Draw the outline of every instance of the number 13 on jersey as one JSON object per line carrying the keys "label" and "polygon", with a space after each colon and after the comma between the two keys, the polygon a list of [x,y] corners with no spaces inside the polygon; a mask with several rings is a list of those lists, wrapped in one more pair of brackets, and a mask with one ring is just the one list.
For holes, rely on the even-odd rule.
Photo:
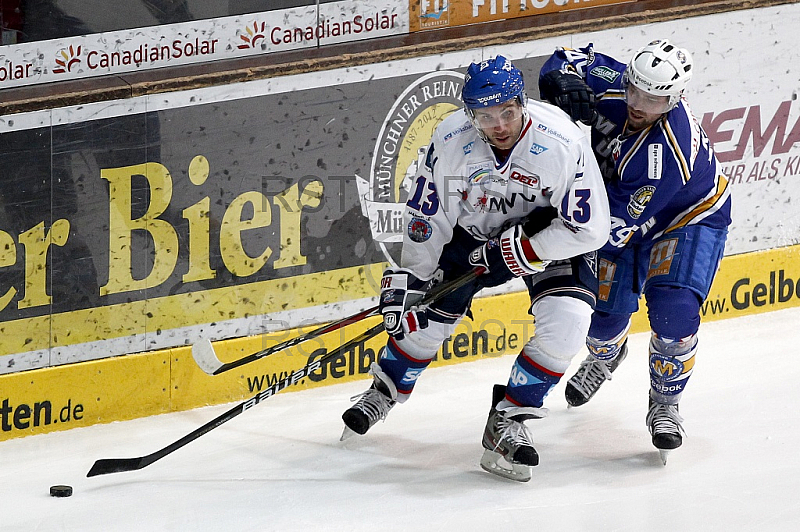
{"label": "number 13 on jersey", "polygon": [[561,215],[564,220],[568,222],[575,222],[583,224],[588,222],[591,218],[591,209],[589,201],[591,194],[591,189],[572,189],[569,193],[564,196],[561,205]]}

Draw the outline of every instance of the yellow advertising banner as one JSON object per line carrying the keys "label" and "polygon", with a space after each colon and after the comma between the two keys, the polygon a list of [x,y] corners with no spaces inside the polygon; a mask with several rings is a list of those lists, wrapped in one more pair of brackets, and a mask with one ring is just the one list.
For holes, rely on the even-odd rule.
{"label": "yellow advertising banner", "polygon": [[[192,358],[190,348],[173,348],[172,375],[173,408],[181,410],[253,396],[287,378],[294,372],[314,362],[379,322],[379,318],[375,316],[329,334],[224,373],[211,377],[199,369]],[[474,320],[464,319],[451,337],[445,340],[432,365],[443,366],[480,358],[498,356],[518,352],[533,332],[533,321],[527,311],[530,304],[527,293],[518,292],[494,297],[477,299],[472,306]],[[290,388],[295,391],[364,378],[386,342],[388,336],[380,334],[370,340],[356,344],[353,348],[338,356]],[[214,347],[217,355],[222,362],[231,362],[309,331],[296,329],[273,334],[215,342]]]}
{"label": "yellow advertising banner", "polygon": [[[252,398],[280,382],[287,382],[293,373],[313,363],[378,322],[379,318],[373,317],[275,354],[216,376],[208,376],[194,363],[189,346],[0,376],[0,440],[95,424]],[[800,306],[800,245],[727,257],[723,261],[708,298],[700,308],[703,322]],[[465,319],[438,352],[432,366],[443,366],[489,357],[517,354],[534,332],[533,319],[528,313],[529,297],[524,291],[477,299],[472,304],[473,319]],[[286,391],[296,391],[367,378],[370,364],[376,360],[387,339],[384,333],[360,343],[306,375],[295,384],[286,384]],[[221,362],[233,361],[307,332],[319,326],[214,342],[214,349]],[[633,318],[632,334],[649,331],[644,302]],[[342,409],[348,405],[347,397],[342,396]]]}
{"label": "yellow advertising banner", "polygon": [[409,28],[411,32],[488,22],[555,12],[588,8],[603,5],[627,3],[636,0],[409,0]]}
{"label": "yellow advertising banner", "polygon": [[138,355],[131,355],[4,375],[0,376],[0,441],[18,437],[137,418],[170,411],[170,363],[168,350]]}
{"label": "yellow advertising banner", "polygon": [[[189,347],[172,349],[172,409],[182,410],[215,403],[239,400],[254,396],[331,351],[378,322],[378,318],[372,318],[214,377],[207,376],[194,364]],[[708,298],[701,307],[701,317],[704,322],[781,309],[800,305],[800,246],[784,248],[724,258]],[[437,354],[432,367],[449,365],[482,358],[517,354],[534,333],[533,318],[527,313],[530,302],[526,292],[514,293],[476,299],[471,307],[473,319],[464,319],[451,337],[446,340]],[[385,344],[386,334],[381,334],[371,340],[358,344],[286,391],[299,390],[366,378],[369,367]],[[216,342],[214,346],[220,361],[227,362],[238,359],[304,333],[316,326],[307,329],[297,329],[264,335]],[[638,312],[634,314],[631,333],[650,331],[643,300]]]}

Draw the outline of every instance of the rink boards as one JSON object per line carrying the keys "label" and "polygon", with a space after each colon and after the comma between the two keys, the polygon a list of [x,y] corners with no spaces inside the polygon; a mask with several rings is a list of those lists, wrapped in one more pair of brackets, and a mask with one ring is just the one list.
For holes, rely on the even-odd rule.
{"label": "rink boards", "polygon": [[[531,81],[546,56],[557,46],[594,45],[622,58],[641,41],[641,28],[631,27],[346,69],[17,115],[0,119],[0,136],[12,158],[3,162],[4,175],[19,178],[3,190],[0,231],[0,437],[4,439],[248,398],[347,339],[336,334],[213,378],[195,368],[188,345],[202,338],[214,339],[221,358],[236,359],[322,323],[373,305],[383,266],[396,256],[404,228],[398,221],[404,176],[413,169],[436,124],[458,108],[458,91],[466,64],[499,52],[513,58]],[[796,76],[764,64],[762,50],[793,39],[792,24],[800,4],[653,24],[651,32],[683,39],[713,25],[719,29],[712,44],[698,38],[680,42],[700,51],[690,99],[732,184],[733,221],[721,270],[702,313],[705,321],[797,305],[799,297],[798,216],[791,200],[800,192],[800,107],[796,100]],[[532,333],[525,294],[512,292],[479,299],[474,306],[475,320],[464,324],[443,347],[435,364],[448,364],[517,352]],[[297,390],[362,378],[384,339],[379,338],[353,350],[293,388]],[[787,64],[798,60],[797,49],[782,50]],[[348,328],[347,335],[362,331],[366,323]],[[640,312],[633,330],[645,330]],[[49,190],[38,189],[44,174]],[[733,57],[727,51],[748,44]],[[726,70],[715,59],[725,56]]]}
{"label": "rink boards", "polygon": [[[199,407],[206,405],[247,399],[325,354],[377,322],[377,318],[372,318],[320,338],[217,376],[206,375],[194,364],[189,347],[174,348],[142,354],[117,357],[1,376],[2,402],[0,406],[0,440]],[[780,249],[743,254],[724,259],[708,300],[702,308],[702,321],[714,320],[776,310],[800,305],[800,245]],[[476,299],[472,307],[474,319],[464,321],[444,344],[432,366],[441,366],[489,357],[517,354],[533,332],[532,320],[527,314],[528,294],[516,292]],[[282,393],[366,378],[369,365],[386,340],[384,333],[372,340],[358,345]],[[295,330],[268,335],[226,340],[214,344],[221,361],[235,360],[308,330]],[[641,309],[634,317],[632,332],[648,331],[645,313]],[[349,401],[342,397],[343,408]]]}

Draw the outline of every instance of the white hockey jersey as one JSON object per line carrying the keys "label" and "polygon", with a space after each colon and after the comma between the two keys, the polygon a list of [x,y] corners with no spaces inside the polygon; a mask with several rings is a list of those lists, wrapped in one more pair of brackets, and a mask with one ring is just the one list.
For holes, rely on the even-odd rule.
{"label": "white hockey jersey", "polygon": [[555,207],[559,214],[546,228],[529,237],[533,249],[541,260],[565,259],[598,249],[607,241],[610,229],[609,207],[602,177],[586,135],[563,111],[549,104],[528,100],[527,114],[520,138],[506,160],[499,161],[490,146],[482,140],[464,112],[453,113],[436,128],[423,165],[419,169],[411,189],[404,214],[404,237],[401,264],[423,279],[431,278],[437,268],[443,247],[450,241],[457,223],[477,240],[487,240],[499,235],[505,229],[520,222],[536,208]]}

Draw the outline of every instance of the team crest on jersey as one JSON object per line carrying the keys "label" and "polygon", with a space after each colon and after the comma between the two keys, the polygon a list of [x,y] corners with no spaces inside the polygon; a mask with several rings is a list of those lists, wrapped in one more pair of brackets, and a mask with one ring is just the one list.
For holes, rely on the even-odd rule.
{"label": "team crest on jersey", "polygon": [[[435,128],[446,118],[455,112],[461,111],[463,104],[460,97],[463,84],[463,74],[451,71],[439,71],[422,76],[410,84],[397,98],[387,113],[376,139],[368,177],[356,176],[362,215],[369,220],[373,240],[390,263],[396,266],[399,262],[400,250],[404,235],[408,234],[411,238],[429,238],[430,223],[420,219],[424,224],[406,225],[403,221],[405,205],[426,161],[427,152]],[[449,141],[460,137],[471,127],[461,127],[446,133]],[[426,237],[425,224],[429,225]]]}
{"label": "team crest on jersey", "polygon": [[631,196],[627,206],[627,213],[634,219],[638,219],[651,199],[655,190],[654,186],[647,185],[639,189]]}
{"label": "team crest on jersey", "polygon": [[432,236],[432,227],[429,221],[414,216],[411,220],[408,226],[408,234],[410,239],[415,242],[419,243],[427,241]]}

